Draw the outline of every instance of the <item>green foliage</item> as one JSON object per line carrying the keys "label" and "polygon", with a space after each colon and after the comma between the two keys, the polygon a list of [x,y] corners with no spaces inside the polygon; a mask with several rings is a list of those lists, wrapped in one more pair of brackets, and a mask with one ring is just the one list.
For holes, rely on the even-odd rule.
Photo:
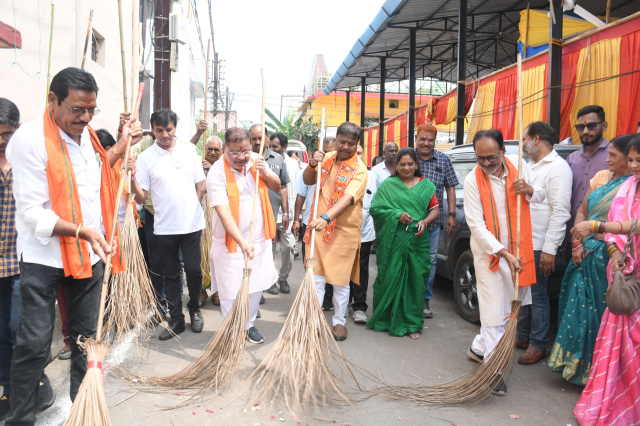
{"label": "green foliage", "polygon": [[312,119],[306,120],[306,121],[302,118],[296,121],[295,126],[293,131],[294,137],[289,139],[300,140],[311,152],[315,152],[318,148],[318,141],[320,129],[320,125],[314,123]]}

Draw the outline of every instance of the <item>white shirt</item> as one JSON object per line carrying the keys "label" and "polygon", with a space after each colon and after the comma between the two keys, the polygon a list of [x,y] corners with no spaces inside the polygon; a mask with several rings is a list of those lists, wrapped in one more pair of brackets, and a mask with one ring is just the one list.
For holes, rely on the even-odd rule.
{"label": "white shirt", "polygon": [[[17,255],[25,262],[33,263],[63,269],[59,238],[51,235],[59,216],[52,211],[46,169],[48,158],[45,143],[43,117],[34,120],[24,124],[16,131],[6,151],[7,159],[12,166],[13,176],[13,191],[16,202]],[[100,198],[101,171],[99,159],[91,143],[89,131],[85,128],[81,136],[80,146],[60,129],[60,134],[66,145],[73,171],[75,175],[82,215],[82,225],[102,233],[102,216]],[[101,259],[93,251],[90,245],[86,241],[92,265]]]}
{"label": "white shirt", "polygon": [[369,171],[369,177],[367,181],[367,185],[363,200],[362,215],[361,242],[370,242],[375,240],[376,236],[373,219],[370,214],[369,211],[372,201],[377,191],[375,179],[372,175],[372,171]]}
{"label": "white shirt", "polygon": [[[497,254],[502,249],[506,247],[487,229],[484,212],[476,179],[476,170],[475,168],[466,176],[464,184],[464,205],[465,217],[471,232],[471,239],[475,241],[479,249],[487,255]],[[489,175],[491,185],[498,212],[502,237],[508,236],[505,193],[506,177],[509,173],[505,167],[503,176],[499,178],[493,175]],[[523,167],[522,178],[529,184],[533,186],[534,194],[525,198],[532,204],[542,202],[545,198],[545,189],[535,183],[535,174],[527,167]],[[518,161],[517,155],[508,155],[506,156],[517,169]],[[474,251],[474,255],[480,254]],[[516,205],[511,207],[515,209]]]}
{"label": "white shirt", "polygon": [[[285,153],[283,156],[285,165],[290,181],[287,185],[288,202],[289,210],[288,215],[289,213],[290,220],[293,216],[297,195],[295,192],[295,185],[299,176],[306,166],[306,163],[302,162],[298,165],[298,161],[294,159]],[[277,220],[281,224],[282,212],[282,207],[280,207]]]}
{"label": "white shirt", "polygon": [[137,161],[136,179],[141,188],[147,191],[151,190],[151,198],[155,212],[154,221],[154,235],[178,235],[191,233],[201,230],[205,227],[205,221],[201,205],[198,199],[195,184],[201,182],[206,179],[202,166],[202,162],[195,148],[176,141],[171,153],[161,147],[155,142],[151,147],[140,154]]}
{"label": "white shirt", "polygon": [[387,167],[385,161],[383,161],[372,168],[369,175],[369,180],[375,179],[375,188],[377,189],[380,185],[386,178],[390,177],[391,173]]}
{"label": "white shirt", "polygon": [[542,186],[546,193],[546,198],[542,202],[530,204],[530,209],[532,225],[533,249],[542,251],[548,254],[555,255],[565,236],[566,225],[571,216],[571,197],[573,174],[567,162],[558,155],[556,151],[552,151],[537,163],[527,162],[525,167],[534,171],[536,184]]}

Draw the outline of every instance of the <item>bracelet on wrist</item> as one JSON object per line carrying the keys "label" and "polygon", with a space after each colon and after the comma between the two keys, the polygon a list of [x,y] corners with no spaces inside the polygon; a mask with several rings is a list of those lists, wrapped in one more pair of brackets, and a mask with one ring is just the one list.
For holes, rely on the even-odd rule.
{"label": "bracelet on wrist", "polygon": [[318,163],[314,166],[312,166],[309,162],[308,166],[309,168],[315,170],[317,167]]}
{"label": "bracelet on wrist", "polygon": [[114,154],[119,157],[123,159],[124,159],[124,155],[118,152],[117,147],[116,148],[117,143],[113,145],[112,145],[111,149]]}
{"label": "bracelet on wrist", "polygon": [[572,246],[572,251],[575,251],[581,248],[583,248],[583,246],[581,243],[580,245],[573,247]]}
{"label": "bracelet on wrist", "polygon": [[75,233],[76,242],[79,238],[79,233],[82,226],[82,223],[79,223]]}

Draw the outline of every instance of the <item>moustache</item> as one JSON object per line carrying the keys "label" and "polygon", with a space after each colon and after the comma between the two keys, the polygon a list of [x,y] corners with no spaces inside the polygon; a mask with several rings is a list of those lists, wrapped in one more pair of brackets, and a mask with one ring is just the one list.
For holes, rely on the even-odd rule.
{"label": "moustache", "polygon": [[81,121],[75,121],[77,122],[72,122],[73,125],[81,125],[86,126],[90,123],[89,122]]}

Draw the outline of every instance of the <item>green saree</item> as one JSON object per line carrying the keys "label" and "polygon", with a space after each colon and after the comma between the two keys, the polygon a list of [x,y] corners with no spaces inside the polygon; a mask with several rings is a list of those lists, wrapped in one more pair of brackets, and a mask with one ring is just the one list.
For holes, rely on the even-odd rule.
{"label": "green saree", "polygon": [[[585,386],[588,381],[596,338],[600,327],[600,322],[606,308],[605,295],[608,287],[607,270],[609,259],[605,241],[595,238],[593,233],[583,241],[585,256],[581,264],[577,268],[572,259],[565,273],[561,287],[559,302],[558,333],[547,364],[554,372],[561,373],[566,380],[576,385]],[[621,185],[629,176],[622,176],[596,189],[587,197],[588,220],[607,220],[611,204]]]}
{"label": "green saree", "polygon": [[[388,331],[390,335],[399,336],[422,331],[424,325],[423,312],[423,304],[426,282],[430,273],[429,236],[428,230],[419,238],[414,235],[418,232],[416,224],[428,215],[428,206],[435,192],[435,185],[425,178],[412,188],[405,186],[399,177],[389,177],[380,185],[370,208],[370,213],[375,222],[376,234],[376,254],[378,273],[374,286],[373,303],[373,313],[366,326],[377,331]],[[403,212],[407,212],[415,221],[408,227],[398,221]]]}

